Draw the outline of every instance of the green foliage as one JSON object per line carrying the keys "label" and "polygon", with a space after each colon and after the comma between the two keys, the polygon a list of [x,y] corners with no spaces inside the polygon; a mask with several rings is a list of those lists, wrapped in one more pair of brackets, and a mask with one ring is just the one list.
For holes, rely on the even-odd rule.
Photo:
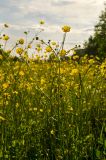
{"label": "green foliage", "polygon": [[[72,57],[68,57],[67,61],[65,57],[70,51],[64,50],[64,44],[66,36],[66,33],[70,31],[70,26],[64,26],[63,28],[64,34],[62,44],[60,47],[54,42],[45,43],[42,39],[37,46],[38,57],[28,57],[28,50],[36,38],[37,42],[39,38],[35,35],[31,42],[25,47],[24,44],[25,40],[21,38],[10,51],[6,51],[6,45],[9,38],[8,36],[3,36],[4,45],[0,50],[0,124],[1,128],[0,133],[0,160],[105,160],[106,152],[106,100],[105,96],[106,90],[106,59],[100,64],[99,58],[91,56],[90,58],[86,55],[83,57],[79,57],[75,51]],[[45,52],[51,55],[49,60],[41,59],[39,56],[40,52],[44,46],[41,45],[45,45]],[[9,53],[17,52],[18,56],[14,57]],[[9,25],[5,25],[6,28]],[[26,31],[24,35],[27,35]]]}
{"label": "green foliage", "polygon": [[79,62],[76,61],[74,56],[74,60],[53,62],[43,62],[37,63],[30,61],[28,65],[26,62],[18,61],[11,60],[11,58],[6,61],[2,60],[0,68],[0,117],[1,133],[0,140],[1,144],[0,157],[1,160],[72,160],[105,160],[106,152],[106,117],[105,119],[106,111],[106,104],[105,93],[106,89],[105,76],[105,72],[106,60],[101,64],[95,59],[90,59],[86,56],[81,58]]}
{"label": "green foliage", "polygon": [[102,11],[101,15],[99,17],[99,21],[95,26],[94,30],[94,34],[95,35],[91,36],[90,37],[87,42],[86,41],[84,45],[85,49],[85,53],[89,55],[94,55],[100,57],[102,59],[104,59],[106,56],[106,4],[105,7],[104,11]]}

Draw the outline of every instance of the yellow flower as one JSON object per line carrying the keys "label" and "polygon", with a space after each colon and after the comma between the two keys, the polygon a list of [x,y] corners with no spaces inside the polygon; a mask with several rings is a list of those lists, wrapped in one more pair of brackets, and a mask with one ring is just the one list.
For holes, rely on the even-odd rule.
{"label": "yellow flower", "polygon": [[19,44],[22,44],[20,45],[24,44],[24,39],[20,38],[22,39],[19,39]]}
{"label": "yellow flower", "polygon": [[16,53],[21,55],[23,53],[23,49],[21,48],[17,48],[16,51]]}
{"label": "yellow flower", "polygon": [[37,47],[36,49],[39,53],[42,49],[41,47]]}
{"label": "yellow flower", "polygon": [[27,47],[27,48],[31,48],[32,47],[29,43]]}
{"label": "yellow flower", "polygon": [[49,46],[48,47],[47,46],[45,50],[47,51],[45,52],[51,52],[52,50],[53,49]]}
{"label": "yellow flower", "polygon": [[20,71],[19,74],[20,76],[24,76],[24,72],[22,71]]}
{"label": "yellow flower", "polygon": [[9,87],[9,83],[5,83],[2,85],[3,89],[7,89]]}
{"label": "yellow flower", "polygon": [[12,91],[14,92],[12,93],[17,95],[19,93],[16,91]]}
{"label": "yellow flower", "polygon": [[44,85],[46,81],[44,81],[46,80],[42,78],[41,81],[41,85]]}
{"label": "yellow flower", "polygon": [[73,109],[70,105],[68,108],[68,111],[73,111]]}
{"label": "yellow flower", "polygon": [[46,22],[44,20],[40,20],[39,24],[40,23],[42,25]]}
{"label": "yellow flower", "polygon": [[9,40],[9,36],[8,35],[4,35],[3,38],[3,40],[8,41]]}
{"label": "yellow flower", "polygon": [[74,55],[73,58],[73,60],[75,60],[79,59],[79,56],[78,55]]}
{"label": "yellow flower", "polygon": [[100,67],[101,74],[102,76],[106,76],[106,62],[103,62]]}
{"label": "yellow flower", "polygon": [[54,135],[54,131],[53,129],[49,132],[53,135]]}
{"label": "yellow flower", "polygon": [[40,56],[38,55],[36,55],[35,59],[39,61],[40,60]]}
{"label": "yellow flower", "polygon": [[5,98],[6,97],[10,97],[10,94],[8,93],[4,93]]}
{"label": "yellow flower", "polygon": [[72,76],[77,75],[79,72],[77,68],[74,69],[73,68],[70,74]]}
{"label": "yellow flower", "polygon": [[67,52],[66,53],[66,49],[65,51],[64,49],[60,51],[59,55],[61,56],[65,56]]}
{"label": "yellow flower", "polygon": [[66,25],[62,27],[62,31],[65,32],[70,32],[71,27],[67,25]]}
{"label": "yellow flower", "polygon": [[52,41],[51,43],[52,45],[56,45],[56,42]]}
{"label": "yellow flower", "polygon": [[43,109],[40,109],[40,112],[43,112]]}
{"label": "yellow flower", "polygon": [[94,63],[94,59],[89,59],[89,63],[92,64]]}
{"label": "yellow flower", "polygon": [[33,108],[34,111],[37,111],[37,108]]}
{"label": "yellow flower", "polygon": [[19,106],[19,103],[16,103],[16,108],[20,107]]}

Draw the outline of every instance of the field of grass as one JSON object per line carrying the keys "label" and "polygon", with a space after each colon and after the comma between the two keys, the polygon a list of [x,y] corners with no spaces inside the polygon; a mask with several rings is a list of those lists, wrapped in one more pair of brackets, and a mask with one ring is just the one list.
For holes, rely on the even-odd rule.
{"label": "field of grass", "polygon": [[[0,50],[0,124],[1,128],[0,135],[0,140],[1,144],[0,149],[0,159],[3,160],[106,160],[106,59],[102,62],[99,61],[98,57],[89,56],[80,57],[75,54],[67,60],[64,60],[64,56],[68,52],[63,49],[64,45],[66,32],[65,29],[62,45],[60,51],[53,48],[56,44],[54,42],[46,44],[41,40],[39,45],[37,44],[37,48],[38,54],[41,50],[41,46],[42,44],[46,46],[46,50],[45,54],[49,54],[51,52],[50,60],[42,60],[37,56],[34,58],[28,58],[27,53],[32,44],[32,43],[27,44],[30,46],[23,49],[24,40],[22,38],[14,48],[20,57],[16,58],[9,56],[10,51],[5,51],[5,48]],[[4,39],[7,43],[6,37]],[[36,36],[35,39],[39,39]]]}

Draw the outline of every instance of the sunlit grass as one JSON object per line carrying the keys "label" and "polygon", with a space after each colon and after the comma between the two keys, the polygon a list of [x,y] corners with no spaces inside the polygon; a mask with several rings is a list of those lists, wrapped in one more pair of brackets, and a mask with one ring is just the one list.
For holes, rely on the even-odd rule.
{"label": "sunlit grass", "polygon": [[[106,100],[105,96],[106,92],[106,59],[101,63],[97,57],[88,57],[86,54],[84,57],[80,57],[74,53],[72,57],[65,59],[67,54],[69,53],[71,49],[67,51],[64,48],[66,33],[70,31],[70,27],[65,25],[62,29],[64,33],[62,44],[60,47],[56,42],[50,40],[48,44],[42,40],[36,34],[32,40],[26,44],[26,39],[21,38],[17,41],[13,48],[6,52],[4,45],[0,51],[0,120],[1,128],[0,139],[1,145],[0,158],[3,160],[7,159],[8,160],[60,160],[105,160],[106,152]],[[28,57],[28,53],[34,43],[38,56]],[[43,52],[47,59],[40,57],[38,52]],[[6,47],[6,43],[10,39],[3,36],[5,43],[4,44]],[[11,53],[18,53],[18,58],[14,57]],[[44,22],[40,20],[40,24],[44,24]]]}

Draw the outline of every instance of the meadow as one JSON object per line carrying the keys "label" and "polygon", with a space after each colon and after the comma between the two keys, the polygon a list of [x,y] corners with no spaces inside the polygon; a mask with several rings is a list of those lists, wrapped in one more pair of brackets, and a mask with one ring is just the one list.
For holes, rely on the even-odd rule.
{"label": "meadow", "polygon": [[[106,160],[106,58],[101,62],[98,57],[89,56],[85,54],[85,56],[80,56],[75,53],[74,49],[66,50],[64,48],[65,39],[67,34],[71,28],[67,26],[62,27],[63,35],[63,39],[60,47],[55,41],[48,41],[48,43],[40,39],[38,35],[35,35],[29,43],[21,37],[10,50],[6,50],[6,45],[10,37],[1,33],[1,38],[4,43],[0,50],[0,124],[1,128],[0,135],[0,140],[1,144],[0,151],[0,159],[3,160]],[[32,46],[33,44],[38,55],[30,57],[28,55]],[[73,56],[70,56],[67,60],[66,56],[71,50],[73,51]],[[11,55],[14,51],[18,56]],[[4,24],[4,28],[8,28],[8,25]],[[44,52],[44,57],[42,58],[41,52]],[[44,21],[40,21],[41,25],[43,25]],[[28,33],[25,32],[26,38]],[[49,54],[49,58],[47,58]]]}

